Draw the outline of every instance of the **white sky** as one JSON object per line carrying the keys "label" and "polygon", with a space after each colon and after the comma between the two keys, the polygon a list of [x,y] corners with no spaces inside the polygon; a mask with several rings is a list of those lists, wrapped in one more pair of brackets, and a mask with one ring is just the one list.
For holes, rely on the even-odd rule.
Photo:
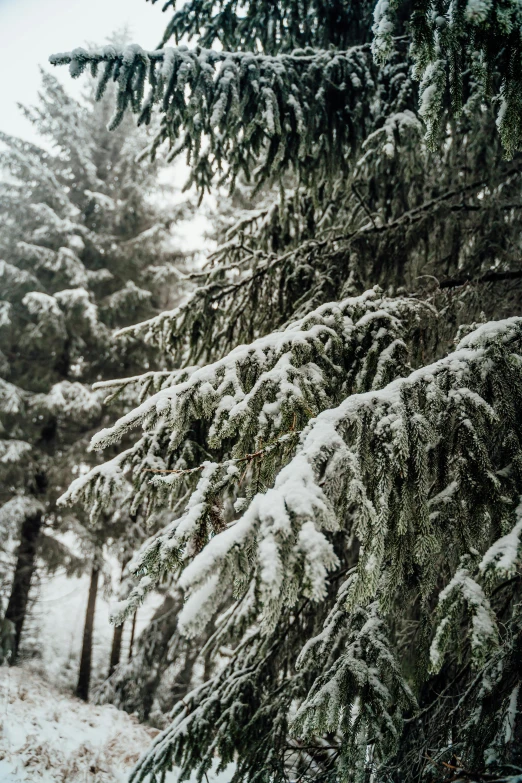
{"label": "white sky", "polygon": [[[34,140],[34,135],[31,126],[19,113],[16,102],[32,104],[36,97],[39,84],[39,65],[52,68],[47,61],[50,54],[69,50],[78,46],[83,46],[88,42],[103,44],[108,36],[116,30],[128,26],[132,40],[141,44],[145,48],[156,48],[172,11],[162,14],[162,0],[153,5],[145,0],[0,0],[0,131]],[[52,70],[67,84],[72,82],[66,67],[62,66]]]}
{"label": "white sky", "polygon": [[[45,146],[45,142],[38,138],[31,125],[20,113],[17,103],[32,105],[36,100],[40,82],[39,65],[53,71],[73,94],[79,95],[83,79],[90,79],[87,74],[78,80],[71,79],[67,66],[53,67],[47,61],[51,54],[91,44],[103,44],[112,33],[127,26],[132,41],[147,49],[154,49],[158,44],[173,9],[162,14],[163,0],[159,0],[153,5],[145,0],[0,0],[0,130]],[[203,235],[210,227],[202,209],[193,219],[180,225],[177,242],[179,247],[187,251],[200,250],[211,246]],[[181,159],[176,167],[175,180],[180,186],[185,182],[188,172]]]}

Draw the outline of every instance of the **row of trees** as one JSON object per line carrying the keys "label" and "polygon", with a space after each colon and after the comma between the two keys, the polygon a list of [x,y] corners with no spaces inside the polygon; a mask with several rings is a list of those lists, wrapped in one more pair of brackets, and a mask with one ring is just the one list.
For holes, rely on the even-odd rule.
{"label": "row of trees", "polygon": [[[115,561],[123,568],[136,544],[146,536],[142,518],[120,505],[91,526],[81,506],[60,511],[56,501],[75,476],[83,474],[100,460],[86,449],[91,437],[103,424],[106,416],[100,392],[92,391],[92,383],[118,374],[133,375],[147,367],[161,367],[155,352],[145,349],[141,340],[114,337],[116,330],[175,303],[181,295],[180,282],[185,259],[175,248],[171,228],[189,207],[174,207],[171,186],[159,184],[159,167],[139,165],[135,160],[147,138],[127,119],[115,134],[106,130],[112,101],[110,96],[98,103],[93,90],[88,90],[81,101],[73,99],[53,76],[42,71],[42,86],[36,108],[21,108],[42,139],[41,147],[1,133],[0,143],[0,527],[4,553],[1,578],[2,654],[14,663],[23,647],[23,631],[40,566],[50,573],[65,569],[66,574],[90,573],[90,584],[77,689],[77,694],[86,700],[89,690],[95,605],[100,580],[110,585]],[[120,657],[121,628],[114,632],[109,668],[112,673]],[[129,408],[132,395],[117,404],[121,413]]]}
{"label": "row of trees", "polygon": [[298,0],[188,0],[179,7],[171,0],[164,5],[173,12],[162,44],[177,43],[147,53],[136,45],[54,55],[51,62],[69,65],[74,77],[90,67],[101,95],[112,82],[118,88],[111,127],[118,128],[130,110],[145,124],[161,117],[150,147],[153,156],[164,144],[172,157],[184,152],[197,189],[251,183],[260,201],[231,228],[185,303],[123,331],[163,352],[166,370],[100,384],[113,397],[140,392],[140,405],[94,436],[93,449],[106,451],[107,460],[73,482],[63,501],[85,505],[95,526],[122,504],[149,519],[153,535],[130,562],[127,596],[113,612],[116,624],[135,611],[148,592],[167,581],[184,592],[176,630],[188,643],[203,636],[208,664],[201,682],[173,706],[168,725],[131,775],[134,782],[159,779],[173,764],[202,781],[217,754],[222,765],[235,760],[234,781],[517,781],[522,769],[521,660],[522,404],[521,235],[521,14],[518,0]]}

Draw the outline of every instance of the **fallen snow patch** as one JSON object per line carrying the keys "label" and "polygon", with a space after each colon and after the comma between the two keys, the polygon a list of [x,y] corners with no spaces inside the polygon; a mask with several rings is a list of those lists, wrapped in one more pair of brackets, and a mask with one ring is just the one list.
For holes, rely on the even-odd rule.
{"label": "fallen snow patch", "polygon": [[110,705],[98,706],[87,704],[50,686],[39,677],[25,669],[0,667],[0,782],[5,783],[25,783],[31,781],[52,783],[124,783],[135,763],[157,733],[156,729],[139,724],[134,718]]}
{"label": "fallen snow patch", "polygon": [[[111,705],[96,706],[82,701],[52,686],[38,675],[24,668],[0,666],[0,783],[127,783],[131,770],[139,758],[149,747],[158,730],[138,723],[136,719]],[[217,774],[217,758],[207,777],[209,783],[229,783],[233,775],[234,764]],[[167,775],[165,783],[176,783],[178,775],[175,770]],[[188,783],[196,783],[194,774]]]}

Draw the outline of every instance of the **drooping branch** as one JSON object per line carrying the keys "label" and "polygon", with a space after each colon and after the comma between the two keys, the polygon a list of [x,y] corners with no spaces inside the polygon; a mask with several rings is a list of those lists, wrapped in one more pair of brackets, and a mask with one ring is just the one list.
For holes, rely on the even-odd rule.
{"label": "drooping branch", "polygon": [[[290,169],[300,172],[301,179],[325,183],[349,163],[353,153],[382,114],[382,90],[376,95],[376,73],[367,44],[342,51],[297,51],[275,57],[247,52],[229,52],[198,48],[190,50],[183,46],[147,52],[135,44],[119,51],[110,46],[88,52],[83,48],[50,57],[53,65],[69,64],[71,75],[77,77],[89,66],[94,75],[103,66],[98,87],[100,97],[111,79],[118,83],[117,105],[110,127],[117,127],[128,108],[139,115],[138,123],[149,123],[156,104],[162,114],[161,128],[150,149],[153,155],[162,142],[169,141],[171,159],[185,150],[192,169],[192,180],[202,192],[216,179],[233,183],[241,171],[249,179],[254,169],[257,182],[278,177]],[[391,103],[403,93],[393,85],[390,72],[385,100]],[[331,131],[327,137],[323,131],[326,124]],[[147,82],[150,89],[145,99],[144,93]]]}

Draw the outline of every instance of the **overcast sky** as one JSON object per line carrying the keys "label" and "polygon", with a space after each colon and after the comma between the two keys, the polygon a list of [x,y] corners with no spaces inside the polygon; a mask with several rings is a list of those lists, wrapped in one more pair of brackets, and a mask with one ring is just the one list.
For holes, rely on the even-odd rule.
{"label": "overcast sky", "polygon": [[[0,0],[0,130],[41,144],[31,125],[19,112],[17,102],[31,104],[35,102],[40,83],[39,65],[51,69],[73,93],[80,94],[82,79],[90,78],[86,74],[77,81],[73,81],[66,66],[52,67],[47,58],[54,53],[66,51],[89,43],[104,44],[107,37],[117,30],[126,27],[130,30],[131,40],[140,44],[143,48],[152,49],[157,47],[172,10],[162,14],[163,1],[159,0],[154,5],[144,0]],[[211,227],[201,209],[193,219],[179,225],[179,247],[188,251],[199,250],[213,246],[203,235]],[[175,169],[175,183],[181,187],[189,174],[181,159]],[[214,202],[205,199],[205,204]]]}
{"label": "overcast sky", "polygon": [[[51,68],[47,61],[49,55],[84,45],[88,42],[103,43],[111,33],[126,26],[130,28],[132,40],[147,48],[156,48],[168,18],[161,10],[163,4],[161,0],[154,5],[144,0],[0,0],[0,130],[34,140],[30,124],[20,115],[15,102],[31,103],[35,100],[39,82],[38,65]],[[67,67],[53,69],[66,83],[71,81]]]}

